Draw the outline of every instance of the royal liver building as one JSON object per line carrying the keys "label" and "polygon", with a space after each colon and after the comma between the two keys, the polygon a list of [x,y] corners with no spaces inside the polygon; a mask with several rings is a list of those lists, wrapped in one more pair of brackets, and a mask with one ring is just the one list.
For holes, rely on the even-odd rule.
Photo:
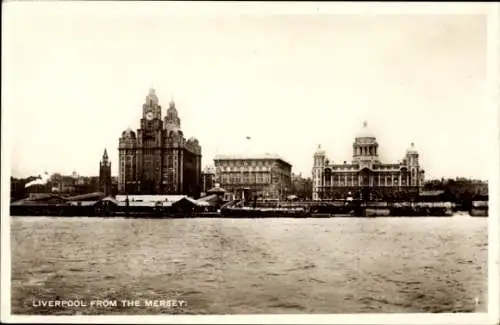
{"label": "royal liver building", "polygon": [[123,132],[119,140],[119,176],[118,189],[121,194],[184,194],[198,198],[200,193],[201,165],[201,148],[197,139],[193,138],[186,140],[181,129],[181,122],[174,101],[170,102],[164,119],[162,122],[162,108],[156,95],[154,89],[150,89],[143,105],[140,127],[135,133],[130,127]]}
{"label": "royal liver building", "polygon": [[365,121],[361,131],[357,134],[353,144],[353,151],[352,162],[346,162],[338,164],[329,161],[320,146],[314,155],[313,173],[313,200],[344,199],[349,196],[370,200],[398,198],[407,198],[418,194],[424,183],[424,171],[419,164],[419,154],[412,143],[403,158],[398,163],[384,163],[379,160],[378,149],[379,145],[374,134],[370,132]]}

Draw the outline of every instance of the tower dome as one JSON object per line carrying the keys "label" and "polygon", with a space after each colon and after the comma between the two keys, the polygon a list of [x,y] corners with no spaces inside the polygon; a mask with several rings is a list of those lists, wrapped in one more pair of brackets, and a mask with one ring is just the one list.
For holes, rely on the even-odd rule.
{"label": "tower dome", "polygon": [[128,128],[124,131],[123,130],[122,137],[125,138],[135,139],[136,137],[135,133],[130,127]]}
{"label": "tower dome", "polygon": [[319,144],[314,154],[316,156],[323,156],[325,155],[325,151],[321,148],[321,144]]}
{"label": "tower dome", "polygon": [[167,113],[171,112],[173,113],[174,111],[176,115],[177,113],[177,112],[174,100],[172,98],[169,103],[169,107],[167,111]]}
{"label": "tower dome", "polygon": [[415,147],[415,144],[412,142],[406,152],[408,153],[406,154],[418,154],[418,152]]}
{"label": "tower dome", "polygon": [[363,124],[362,128],[360,129],[356,135],[356,138],[375,138],[375,135],[369,127],[367,121],[364,121]]}

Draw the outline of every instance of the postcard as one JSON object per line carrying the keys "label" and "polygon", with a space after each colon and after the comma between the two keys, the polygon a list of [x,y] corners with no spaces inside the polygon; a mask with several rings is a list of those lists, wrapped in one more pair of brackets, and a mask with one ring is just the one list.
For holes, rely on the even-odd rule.
{"label": "postcard", "polygon": [[498,246],[499,116],[499,3],[203,2],[150,2],[6,1],[3,6],[2,41],[2,322],[170,323],[499,324]]}

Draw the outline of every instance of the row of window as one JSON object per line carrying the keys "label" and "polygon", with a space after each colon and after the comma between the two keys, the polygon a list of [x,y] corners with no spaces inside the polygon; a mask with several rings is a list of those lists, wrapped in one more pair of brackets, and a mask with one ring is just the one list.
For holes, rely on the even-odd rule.
{"label": "row of window", "polygon": [[[135,156],[121,156],[120,159],[120,161],[122,164],[126,162],[131,163],[129,162],[135,163],[137,160]],[[167,156],[167,164],[171,164],[170,165],[174,162],[177,162],[177,157],[171,156]],[[145,157],[145,159],[150,159],[153,157]]]}
{"label": "row of window", "polygon": [[[336,166],[327,167],[325,170],[326,173],[326,170],[345,171],[355,170],[359,170],[359,166],[355,165],[338,165]],[[400,170],[400,166],[398,165],[373,165],[373,170],[382,170],[389,171],[391,170],[395,172],[399,172]]]}
{"label": "row of window", "polygon": [[218,167],[216,168],[216,172],[236,172],[255,171],[270,171],[271,169],[270,167],[260,166],[256,166],[246,167],[242,166],[236,167],[224,166],[226,167]]}
{"label": "row of window", "polygon": [[325,173],[323,176],[324,179],[339,179],[339,180],[347,178],[348,179],[352,178],[365,177],[369,177],[371,178],[376,179],[393,178],[391,177],[398,178],[401,176],[402,179],[410,175],[409,174],[399,173],[382,173],[373,175],[368,175],[360,173]]}
{"label": "row of window", "polygon": [[357,155],[376,155],[377,153],[377,149],[376,147],[372,145],[373,146],[356,146],[354,149],[354,154]]}
{"label": "row of window", "polygon": [[[134,170],[136,166],[134,165],[136,164],[131,164],[121,163],[120,168],[120,170],[125,170],[127,169]],[[168,165],[161,169],[168,170],[172,170],[176,169],[177,165],[178,164],[174,164],[171,162],[170,164],[166,164]],[[145,169],[148,169],[149,166],[156,166],[159,164],[145,162],[144,165]],[[159,169],[157,166],[156,169]]]}
{"label": "row of window", "polygon": [[246,160],[244,161],[230,161],[223,164],[225,166],[220,166],[224,168],[228,166],[232,167],[247,166],[272,166],[274,162],[270,160]]}
{"label": "row of window", "polygon": [[[362,181],[356,180],[352,181],[352,180],[345,182],[347,181],[340,181],[326,182],[324,183],[326,187],[333,186],[385,186],[397,186],[398,184],[398,180],[393,181],[389,179],[388,178],[387,182],[381,181],[379,184],[378,181],[374,181],[371,183],[367,181]],[[402,180],[401,185],[402,186],[406,186],[406,182]]]}
{"label": "row of window", "polygon": [[257,176],[253,175],[253,177],[244,177],[246,176],[240,177],[240,175],[232,175],[232,177],[226,176],[228,175],[223,175],[221,178],[221,182],[225,184],[242,184],[240,183],[247,184],[264,184],[269,183],[271,179],[269,175]]}
{"label": "row of window", "polygon": [[[330,181],[325,181],[324,186],[371,186],[399,186],[397,185],[405,186],[410,185],[415,186],[419,185],[418,180],[412,180],[410,181],[402,180],[400,184],[398,179],[387,178],[379,180],[374,178],[371,182],[369,180],[349,179],[338,180]],[[317,181],[316,186],[320,186],[322,184]]]}
{"label": "row of window", "polygon": [[[355,170],[359,169],[359,165],[355,165],[347,164],[347,162],[343,164],[345,165],[338,164],[336,165],[332,165],[328,166],[328,163],[326,163],[327,167],[325,167],[334,170]],[[391,164],[393,165],[387,164],[389,165],[373,165],[373,169],[376,170],[399,170],[401,165],[397,164]],[[322,164],[321,159],[316,158],[315,161],[315,166],[321,166]],[[412,157],[409,164],[412,165],[417,164],[417,160],[414,160]],[[407,163],[406,159],[402,162],[405,166]]]}

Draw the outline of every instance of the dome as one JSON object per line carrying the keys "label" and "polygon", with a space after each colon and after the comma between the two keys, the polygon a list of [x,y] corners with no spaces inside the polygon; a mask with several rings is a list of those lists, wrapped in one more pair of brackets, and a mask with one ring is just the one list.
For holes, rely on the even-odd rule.
{"label": "dome", "polygon": [[170,136],[178,136],[182,137],[183,135],[182,131],[177,127],[174,127],[169,133]]}
{"label": "dome", "polygon": [[356,134],[356,138],[375,138],[375,136],[368,126],[368,124],[366,120],[365,122],[364,120],[362,129]]}
{"label": "dome", "polygon": [[317,150],[316,150],[314,155],[325,155],[325,151],[321,149],[321,144],[319,144],[317,148]]}
{"label": "dome", "polygon": [[123,131],[122,136],[124,138],[130,138],[135,139],[136,137],[135,133],[130,127],[128,128],[126,129],[128,130]]}
{"label": "dome", "polygon": [[194,137],[190,137],[188,140],[188,142],[190,142],[194,144],[198,144],[199,143],[198,140]]}
{"label": "dome", "polygon": [[414,143],[413,142],[409,145],[411,146],[407,149],[407,154],[418,154],[418,152],[415,147]]}

